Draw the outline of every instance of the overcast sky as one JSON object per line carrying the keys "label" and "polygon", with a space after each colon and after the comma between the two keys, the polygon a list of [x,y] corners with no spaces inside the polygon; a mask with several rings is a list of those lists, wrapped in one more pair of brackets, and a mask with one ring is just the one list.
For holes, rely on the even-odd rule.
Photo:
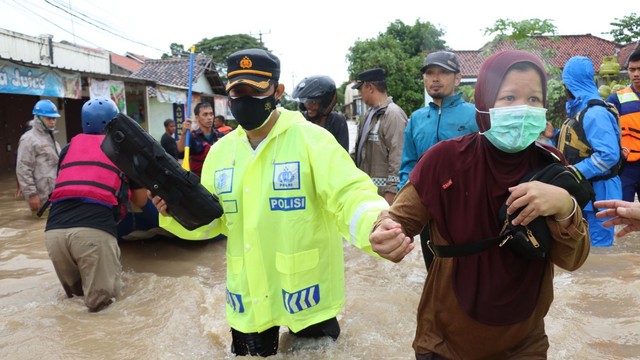
{"label": "overcast sky", "polygon": [[[57,42],[64,40],[81,45],[105,49],[120,54],[131,52],[158,59],[175,42],[183,45],[186,49],[204,38],[243,33],[260,38],[281,59],[282,69],[281,81],[289,92],[304,77],[316,74],[330,75],[338,85],[348,80],[346,54],[355,41],[373,38],[386,29],[389,23],[398,19],[411,26],[417,20],[430,22],[444,31],[446,44],[454,50],[477,50],[491,39],[483,35],[484,29],[493,26],[497,19],[520,20],[534,18],[551,20],[556,27],[559,35],[577,35],[589,33],[610,40],[612,36],[603,34],[611,29],[610,23],[633,12],[640,13],[640,6],[636,0],[611,3],[595,2],[593,7],[577,2],[546,0],[520,2],[512,0],[406,1],[353,0],[293,1],[258,1],[254,0],[214,1],[184,0],[180,1],[106,0],[0,0],[0,27],[34,37],[45,33],[54,35],[53,40]],[[79,17],[69,16],[69,5]]]}

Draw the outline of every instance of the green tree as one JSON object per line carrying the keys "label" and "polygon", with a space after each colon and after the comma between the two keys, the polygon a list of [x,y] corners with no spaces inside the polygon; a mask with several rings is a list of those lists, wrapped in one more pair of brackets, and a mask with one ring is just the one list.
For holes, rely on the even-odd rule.
{"label": "green tree", "polygon": [[259,40],[252,36],[247,34],[236,34],[234,35],[227,35],[210,38],[212,39],[204,38],[195,45],[196,49],[196,53],[203,53],[212,56],[214,62],[217,70],[222,80],[226,82],[226,76],[227,72],[225,59],[231,54],[242,49],[254,48],[258,48],[270,51]]}
{"label": "green tree", "polygon": [[566,92],[560,77],[556,78],[550,78],[547,82],[547,119],[553,124],[554,128],[560,128],[566,117],[566,111],[565,104],[567,100]]}
{"label": "green tree", "polygon": [[[204,38],[194,45],[196,54],[203,54],[211,56],[215,64],[217,70],[222,80],[226,82],[226,66],[225,59],[231,54],[239,50],[250,48],[260,48],[269,51],[258,39],[246,34],[236,34],[234,35],[226,35],[218,37],[214,37],[210,39]],[[185,50],[184,44],[171,43],[170,48],[171,54],[163,54],[162,59],[173,57],[190,56],[189,49]]]}
{"label": "green tree", "polygon": [[628,15],[621,18],[616,18],[609,24],[614,28],[609,32],[603,34],[611,34],[615,42],[623,44],[627,44],[640,39],[640,17],[635,14],[637,13],[632,13]]}
{"label": "green tree", "polygon": [[538,52],[544,58],[552,58],[555,54],[552,49],[540,48],[531,36],[546,36],[552,39],[558,39],[553,36],[557,34],[557,28],[550,20],[546,19],[543,20],[535,18],[519,21],[515,21],[508,19],[500,19],[496,20],[493,26],[484,29],[484,35],[494,35],[494,38],[487,47],[485,53],[488,56],[496,50],[496,46],[502,42],[509,41],[514,43],[515,48],[529,51],[534,50]]}
{"label": "green tree", "polygon": [[556,67],[550,66],[550,59],[555,56],[555,52],[551,49],[536,47],[536,43],[532,40],[531,36],[549,36],[552,40],[557,39],[552,36],[556,34],[556,27],[550,20],[546,19],[543,20],[534,18],[520,21],[514,21],[507,19],[498,19],[492,27],[485,28],[484,35],[496,35],[487,48],[487,57],[495,51],[495,46],[503,41],[513,41],[515,48],[533,52],[540,56],[543,61],[548,76],[547,89],[547,119],[553,123],[555,127],[560,127],[566,116],[565,106],[566,98],[565,90],[561,80],[561,70]]}
{"label": "green tree", "polygon": [[340,85],[337,84],[336,93],[337,98],[335,107],[336,111],[338,111],[342,112],[342,109],[344,109],[345,87],[346,88],[347,83],[343,83],[344,84]]}
{"label": "green tree", "polygon": [[496,34],[496,40],[503,40],[507,39],[512,40],[525,40],[531,36],[540,35],[555,35],[557,30],[555,25],[548,19],[541,20],[541,19],[534,18],[520,21],[515,21],[508,19],[500,19],[496,20],[493,26],[484,29],[484,34],[489,35]]}
{"label": "green tree", "polygon": [[379,67],[386,71],[386,80],[389,94],[393,97],[395,103],[399,105],[408,115],[424,105],[424,90],[420,70],[426,52],[446,49],[445,41],[441,39],[444,33],[429,22],[421,22],[417,20],[414,25],[406,25],[401,20],[397,20],[388,26],[385,32],[380,34],[375,38],[364,40],[358,40],[351,46],[347,55],[349,77],[355,79],[357,74],[368,69]]}
{"label": "green tree", "polygon": [[474,99],[475,91],[475,87],[471,85],[462,85],[457,88],[458,92],[462,93],[462,98],[466,101],[470,103],[475,103],[475,97]]}
{"label": "green tree", "polygon": [[161,57],[161,59],[166,59],[172,57],[174,57],[189,56],[189,52],[184,50],[184,46],[182,44],[172,43],[171,42],[170,49],[170,53],[163,53]]}
{"label": "green tree", "polygon": [[298,102],[293,100],[286,92],[280,99],[279,102],[281,106],[289,110],[299,110],[299,106]]}

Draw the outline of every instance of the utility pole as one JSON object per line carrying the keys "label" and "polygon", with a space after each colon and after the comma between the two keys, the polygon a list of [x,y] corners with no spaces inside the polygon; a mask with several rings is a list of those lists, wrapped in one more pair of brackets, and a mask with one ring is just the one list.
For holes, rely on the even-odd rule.
{"label": "utility pole", "polygon": [[250,33],[250,35],[258,35],[259,37],[259,41],[262,46],[264,46],[264,44],[262,40],[262,36],[263,34],[266,35],[270,34],[271,32],[269,29],[268,32],[262,32],[262,30],[259,30],[258,33]]}

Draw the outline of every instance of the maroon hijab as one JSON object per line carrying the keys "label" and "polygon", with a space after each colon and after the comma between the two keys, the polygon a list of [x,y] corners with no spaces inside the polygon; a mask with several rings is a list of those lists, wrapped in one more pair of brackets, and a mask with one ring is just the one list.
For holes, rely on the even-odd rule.
{"label": "maroon hijab", "polygon": [[[546,162],[541,152],[533,145],[518,153],[506,153],[495,148],[480,132],[451,140],[438,143],[423,156],[410,174],[410,179],[439,232],[449,244],[466,244],[498,236],[501,226],[498,221],[498,210],[508,197],[508,188],[515,185],[532,170],[543,166]],[[460,305],[469,316],[484,324],[501,325],[516,323],[529,317],[536,305],[545,267],[545,260],[535,261],[524,260],[505,248],[494,247],[479,254],[454,258],[454,287]],[[475,99],[477,111],[486,111],[494,105],[498,91],[508,71],[513,65],[523,62],[531,64],[541,75],[544,93],[546,97],[546,79],[543,65],[537,57],[524,51],[504,51],[489,57],[482,65],[476,86]],[[476,119],[481,133],[490,127],[489,115],[477,112]]]}

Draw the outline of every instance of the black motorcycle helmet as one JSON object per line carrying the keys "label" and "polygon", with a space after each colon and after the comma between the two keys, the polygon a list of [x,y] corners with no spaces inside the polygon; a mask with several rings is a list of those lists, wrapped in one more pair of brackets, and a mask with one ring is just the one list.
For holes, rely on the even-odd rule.
{"label": "black motorcycle helmet", "polygon": [[304,103],[309,100],[320,101],[320,107],[317,116],[310,118],[307,111],[304,114],[309,121],[315,121],[329,114],[333,109],[337,100],[336,86],[334,81],[329,76],[319,75],[305,77],[296,87],[293,92],[292,95],[295,101],[299,102],[299,106],[302,111],[306,110]]}

